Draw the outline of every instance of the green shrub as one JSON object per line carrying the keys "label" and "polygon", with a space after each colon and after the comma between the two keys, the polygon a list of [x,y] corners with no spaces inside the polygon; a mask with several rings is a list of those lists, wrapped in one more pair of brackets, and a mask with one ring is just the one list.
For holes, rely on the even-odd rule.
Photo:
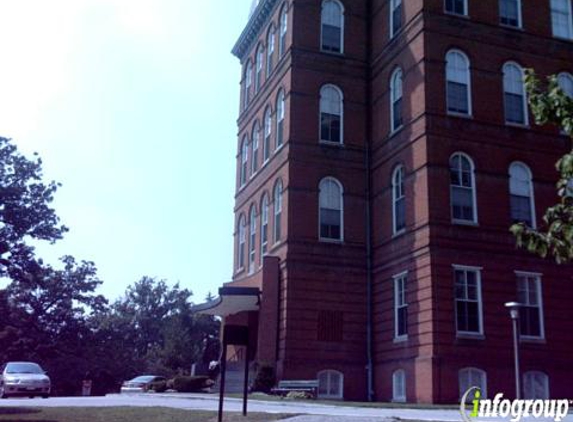
{"label": "green shrub", "polygon": [[298,400],[307,400],[314,399],[314,395],[310,392],[304,391],[290,391],[286,396],[287,399]]}
{"label": "green shrub", "polygon": [[253,381],[251,390],[254,392],[260,392],[269,393],[276,382],[275,371],[273,366],[268,364],[260,364],[257,371],[254,381]]}
{"label": "green shrub", "polygon": [[179,392],[198,392],[205,388],[210,387],[208,386],[213,385],[207,381],[210,379],[206,376],[176,376],[173,380],[173,389]]}
{"label": "green shrub", "polygon": [[155,381],[150,384],[149,389],[150,391],[154,391],[158,393],[162,393],[166,391],[167,389],[167,382],[165,381]]}

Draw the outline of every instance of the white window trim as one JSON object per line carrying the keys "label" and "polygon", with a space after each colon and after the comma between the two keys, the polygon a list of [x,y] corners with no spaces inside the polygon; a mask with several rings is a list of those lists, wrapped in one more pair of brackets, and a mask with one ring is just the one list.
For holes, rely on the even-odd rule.
{"label": "white window trim", "polygon": [[[284,90],[280,89],[277,95],[275,105],[276,112],[275,113],[275,146],[274,151],[278,151],[286,143],[285,134],[285,124],[284,124],[286,113],[286,98]],[[278,143],[279,124],[282,123],[282,138],[280,146]],[[279,121],[279,112],[282,108],[282,117]],[[278,107],[280,102],[282,107]],[[278,100],[282,97],[282,101]]]}
{"label": "white window trim", "polygon": [[[273,130],[272,132],[273,124],[273,120],[272,115],[273,117],[272,109],[270,106],[266,106],[265,112],[263,116],[262,139],[263,146],[262,149],[262,164],[261,168],[269,162],[271,158],[273,150],[272,146],[273,136]],[[267,117],[269,117],[269,135],[270,139],[268,147],[267,151],[265,147],[266,135],[266,127]],[[265,152],[267,152],[268,157],[265,157]]]}
{"label": "white window trim", "polygon": [[[407,395],[406,374],[404,369],[398,369],[392,373],[392,402],[403,403],[407,401],[406,399]],[[403,391],[398,391],[397,385],[398,377],[401,377]]]}
{"label": "white window trim", "polygon": [[[511,168],[514,164],[523,166],[527,171],[529,175],[530,187],[530,206],[531,212],[532,224],[531,229],[537,229],[536,218],[536,204],[535,200],[533,176],[531,170],[528,165],[520,161],[515,161],[510,164],[508,169],[511,170]],[[511,172],[509,172],[510,178],[510,184],[511,182]],[[511,194],[511,185],[510,187],[510,196]]]}
{"label": "white window trim", "polygon": [[[248,273],[253,274],[255,270],[256,262],[256,247],[257,243],[256,238],[257,228],[256,213],[256,209],[255,205],[251,205],[251,209],[249,213],[249,232],[248,239],[249,237],[248,258]],[[254,234],[254,239],[252,238]]]}
{"label": "white window trim", "polygon": [[525,388],[527,384],[526,379],[529,376],[534,376],[539,375],[543,376],[544,381],[545,381],[543,386],[544,390],[545,400],[550,398],[549,376],[544,372],[536,370],[526,371],[522,376],[522,380],[524,399],[529,400],[533,399],[531,397],[527,397],[526,392],[526,388]]}
{"label": "white window trim", "polygon": [[[279,55],[279,60],[286,54],[287,46],[286,42],[287,42],[286,38],[288,34],[288,12],[286,2],[283,6],[279,15],[278,30],[278,39],[279,47],[278,45]],[[284,32],[283,29],[283,15],[284,17]],[[284,48],[282,42],[281,42],[284,37]]]}
{"label": "white window trim", "polygon": [[[456,332],[456,337],[480,337],[480,338],[484,336],[483,313],[482,281],[482,277],[481,275],[483,267],[468,266],[455,264],[452,264],[453,271],[459,270],[464,271],[475,271],[477,275],[476,278],[477,284],[478,306],[479,322],[480,328],[479,332],[467,331],[458,330],[457,323],[457,305],[456,307],[457,299],[454,291],[454,311],[455,321],[454,321]],[[455,288],[455,274],[454,276],[454,290]]]}
{"label": "white window trim", "polygon": [[[344,188],[341,182],[337,179],[331,176],[327,176],[320,180],[319,184],[318,197],[318,237],[320,242],[329,243],[344,243]],[[320,199],[320,186],[323,182],[328,180],[335,182],[338,186],[340,190],[341,203],[341,207],[340,212],[341,213],[340,220],[340,239],[325,238],[321,236],[321,232]]]}
{"label": "white window trim", "polygon": [[450,180],[450,206],[451,220],[453,224],[461,225],[465,225],[476,226],[479,224],[478,211],[477,200],[476,177],[475,165],[471,157],[465,153],[460,151],[457,151],[450,155],[448,162],[448,170],[451,171],[450,161],[457,153],[468,159],[469,161],[472,173],[472,196],[474,212],[474,217],[472,221],[469,220],[457,219],[453,217],[453,212],[452,201],[453,197],[452,190],[452,184]]}
{"label": "white window trim", "polygon": [[443,3],[444,8],[443,6],[444,13],[449,15],[456,16],[465,17],[469,17],[468,2],[468,0],[463,0],[464,6],[464,14],[459,14],[452,11],[448,11],[446,8],[446,0],[444,0]]}
{"label": "white window trim", "polygon": [[[336,373],[339,377],[339,394],[335,395],[328,394],[321,394],[317,392],[318,398],[331,399],[343,399],[344,393],[344,376],[342,372],[336,370],[329,369],[318,372],[317,376],[317,380],[320,379],[320,375],[324,373],[329,373],[327,374]],[[330,376],[328,376],[328,382],[330,385]]]}
{"label": "white window trim", "polygon": [[[236,272],[240,272],[244,271],[245,267],[245,263],[246,257],[244,256],[247,251],[246,250],[246,219],[243,213],[239,217],[238,223],[238,227],[237,236],[238,240],[237,245],[238,245],[237,252],[237,267]],[[242,229],[245,239],[242,241],[241,233]]]}
{"label": "white window trim", "polygon": [[[398,165],[394,170],[392,174],[392,181],[391,185],[392,189],[392,220],[393,236],[397,236],[403,234],[406,230],[406,225],[398,231],[397,228],[397,223],[396,202],[399,198],[396,198],[395,189],[396,185],[395,184],[395,179],[398,171],[402,170],[402,180],[401,178],[402,185],[404,185],[405,171],[403,165]],[[406,203],[406,196],[404,191],[403,196],[404,203]],[[406,216],[406,207],[404,207],[404,221]],[[404,188],[405,191],[405,185]]]}
{"label": "white window trim", "polygon": [[[468,56],[462,51],[458,49],[450,49],[446,54],[446,110],[448,115],[456,116],[460,117],[473,118],[472,95],[472,88],[471,67],[471,63]],[[448,90],[447,67],[447,57],[449,53],[457,53],[462,55],[465,59],[467,63],[468,67],[467,71],[468,79],[467,83],[468,97],[468,114],[463,113],[450,111],[448,105],[448,95],[447,88]]]}
{"label": "white window trim", "polygon": [[[269,249],[269,224],[270,204],[267,193],[264,193],[261,201],[260,226],[260,265],[262,268],[264,256],[268,255]],[[267,236],[266,243],[263,242],[263,234],[265,226],[264,221],[265,207],[266,209],[266,232]],[[266,251],[263,251],[265,246],[266,246]]]}
{"label": "white window trim", "polygon": [[[520,127],[529,127],[529,109],[527,99],[527,95],[525,87],[525,74],[522,66],[518,63],[514,61],[505,62],[502,68],[502,74],[503,78],[502,82],[503,88],[504,119],[505,125],[509,126]],[[522,105],[524,112],[524,123],[507,122],[507,117],[505,111],[505,96],[506,92],[505,81],[505,67],[510,65],[518,68],[521,74],[522,84],[521,83],[522,99]]]}
{"label": "white window trim", "polygon": [[[344,146],[344,95],[341,89],[337,86],[333,84],[326,84],[320,87],[319,94],[319,104],[318,133],[319,143],[327,145],[336,146]],[[321,131],[322,127],[321,123],[322,111],[321,107],[322,91],[326,88],[334,88],[338,93],[340,97],[340,142],[330,141],[321,139]]]}
{"label": "white window trim", "polygon": [[519,29],[523,29],[522,8],[522,2],[521,0],[517,0],[518,25],[516,26],[511,25],[502,23],[501,20],[501,11],[500,7],[501,3],[501,0],[499,1],[498,8],[499,17],[500,23],[499,21],[500,26],[507,28]]}
{"label": "white window trim", "polygon": [[[390,79],[390,130],[390,136],[401,130],[404,126],[404,115],[403,110],[404,100],[404,74],[401,67],[396,67],[392,73]],[[402,121],[398,127],[394,127],[394,104],[396,100],[396,95],[394,85],[394,80],[398,72],[401,74],[401,94],[400,98],[402,101]]]}
{"label": "white window trim", "polygon": [[[398,289],[397,291],[398,280],[405,278],[405,290],[404,294],[407,295],[407,281],[408,271],[404,271],[401,273],[397,274],[392,277],[393,281],[394,295],[394,342],[399,342],[408,340],[408,334],[397,336],[398,328],[398,309],[397,305],[398,301]],[[408,303],[405,299],[405,304],[406,310],[408,307]]]}
{"label": "white window trim", "polygon": [[[394,13],[393,13],[395,9],[394,4],[395,0],[388,0],[389,8],[389,26],[389,37],[390,39],[394,39],[398,33],[402,32],[403,28],[402,24],[400,28],[397,32],[394,32]],[[403,6],[403,2],[404,1],[400,0],[400,6],[402,6],[402,13],[400,17],[403,22],[403,16],[402,16],[404,11]]]}
{"label": "white window trim", "polygon": [[[321,21],[320,26],[321,30],[320,37],[320,51],[324,53],[338,55],[344,54],[344,39],[345,17],[345,9],[343,5],[340,1],[336,0],[323,0],[321,7]],[[324,51],[322,47],[323,43],[323,31],[322,12],[323,4],[329,1],[331,1],[338,4],[341,10],[341,25],[340,29],[341,33],[340,48],[340,52],[336,52],[325,50]]]}
{"label": "white window trim", "polygon": [[481,390],[481,397],[486,399],[487,395],[487,372],[479,368],[475,367],[467,367],[461,368],[458,372],[458,388],[460,396],[459,398],[461,401],[463,394],[467,391],[461,391],[461,376],[462,372],[471,371],[475,371],[483,375],[483,385],[479,386]]}
{"label": "white window trim", "polygon": [[519,276],[535,278],[535,280],[539,310],[540,324],[540,336],[535,336],[519,335],[520,340],[530,341],[538,341],[546,339],[545,334],[544,311],[542,285],[542,279],[543,275],[542,273],[522,271],[516,270],[514,272],[517,279]]}
{"label": "white window trim", "polygon": [[[281,242],[284,235],[284,231],[282,225],[283,202],[284,186],[281,179],[278,179],[275,183],[273,190],[273,246]],[[280,201],[280,210],[281,211],[277,212],[277,204],[276,198],[277,200],[276,190],[280,185],[280,191],[279,195]],[[276,220],[277,214],[280,214],[279,225],[281,233],[281,237],[277,239],[277,223],[276,225],[277,219]]]}
{"label": "white window trim", "polygon": [[568,10],[569,22],[568,20],[569,32],[570,37],[564,37],[556,35],[555,36],[554,23],[552,17],[552,13],[551,0],[550,1],[550,15],[552,31],[552,36],[555,38],[563,40],[572,40],[573,38],[573,20],[572,5],[570,0],[567,0]]}
{"label": "white window trim", "polygon": [[[273,59],[275,54],[276,34],[276,30],[273,23],[268,29],[267,36],[267,48],[265,49],[266,53],[266,66],[265,64],[266,72],[266,79],[268,79],[274,69],[275,64]],[[271,60],[268,60],[270,56]],[[270,64],[272,63],[272,69]]]}

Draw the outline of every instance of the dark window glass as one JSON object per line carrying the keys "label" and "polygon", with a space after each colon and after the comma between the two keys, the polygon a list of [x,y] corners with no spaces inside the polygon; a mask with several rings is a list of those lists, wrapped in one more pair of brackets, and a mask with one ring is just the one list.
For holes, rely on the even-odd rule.
{"label": "dark window glass", "polygon": [[465,13],[464,0],[446,0],[445,7],[447,12],[463,15],[467,14]]}
{"label": "dark window glass", "polygon": [[511,195],[510,197],[511,215],[513,222],[522,222],[530,226],[532,225],[531,204],[529,197],[516,195]]}
{"label": "dark window glass", "polygon": [[394,35],[401,29],[402,25],[402,5],[401,3],[395,7],[392,13],[393,13],[392,17],[393,17],[392,21],[393,25],[392,30]]}
{"label": "dark window glass", "polygon": [[523,103],[523,99],[522,95],[514,94],[506,92],[505,95],[505,114],[506,122],[512,123],[523,124],[525,123],[525,119]]}
{"label": "dark window glass", "polygon": [[395,130],[402,126],[403,121],[402,116],[402,98],[401,98],[393,102],[393,129]]}
{"label": "dark window glass", "polygon": [[321,140],[333,142],[340,143],[341,136],[340,127],[340,116],[338,115],[323,112],[321,115]]}
{"label": "dark window glass", "polygon": [[460,83],[448,81],[447,86],[447,99],[448,111],[458,113],[465,114],[469,114],[468,99],[468,92],[467,85]]}
{"label": "dark window glass", "polygon": [[519,19],[518,0],[500,0],[500,23],[511,26],[518,27],[519,25]]}
{"label": "dark window glass", "polygon": [[327,239],[340,240],[341,238],[341,212],[338,210],[329,209],[325,208],[320,208],[320,223],[321,221],[320,234],[321,238]]}
{"label": "dark window glass", "polygon": [[337,53],[341,52],[341,29],[338,27],[326,24],[322,24],[322,51],[337,52]]}

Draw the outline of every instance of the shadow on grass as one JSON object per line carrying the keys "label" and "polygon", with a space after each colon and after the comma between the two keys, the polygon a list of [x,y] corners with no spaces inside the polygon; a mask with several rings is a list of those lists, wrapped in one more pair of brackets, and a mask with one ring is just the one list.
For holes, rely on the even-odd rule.
{"label": "shadow on grass", "polygon": [[34,414],[41,413],[40,409],[29,408],[25,407],[0,407],[0,415],[15,415],[30,414]]}

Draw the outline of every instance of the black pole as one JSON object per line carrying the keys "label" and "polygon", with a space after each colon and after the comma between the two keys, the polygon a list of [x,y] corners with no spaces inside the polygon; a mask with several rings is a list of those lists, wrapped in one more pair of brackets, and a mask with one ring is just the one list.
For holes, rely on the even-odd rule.
{"label": "black pole", "polygon": [[223,346],[221,362],[220,385],[219,405],[218,412],[218,422],[222,422],[223,412],[224,393],[225,387],[226,371],[227,349],[227,343],[224,338],[223,342]]}
{"label": "black pole", "polygon": [[245,364],[244,376],[243,395],[243,416],[247,416],[247,401],[248,389],[249,367],[249,346],[248,341],[246,345]]}

